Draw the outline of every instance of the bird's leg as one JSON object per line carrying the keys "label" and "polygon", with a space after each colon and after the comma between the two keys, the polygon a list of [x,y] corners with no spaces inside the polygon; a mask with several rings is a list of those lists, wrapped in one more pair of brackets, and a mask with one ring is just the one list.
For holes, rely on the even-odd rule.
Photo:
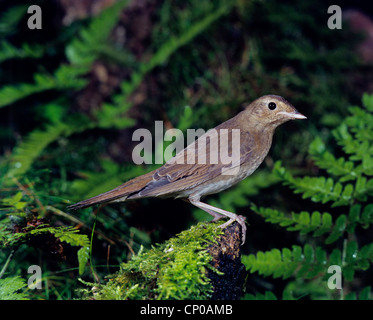
{"label": "bird's leg", "polygon": [[235,221],[236,221],[241,225],[242,229],[242,244],[244,244],[246,235],[246,232],[245,217],[237,215],[231,212],[218,208],[215,207],[202,202],[198,199],[194,199],[190,197],[189,200],[192,204],[201,209],[205,211],[214,217],[214,221],[218,220],[219,219],[223,217],[221,216],[226,216],[230,218],[231,219],[219,227],[224,228],[228,226]]}
{"label": "bird's leg", "polygon": [[198,208],[200,208],[211,215],[212,216],[214,217],[212,221],[214,222],[219,220],[224,217],[226,216],[219,213],[212,211],[212,210],[200,207]]}
{"label": "bird's leg", "polygon": [[[225,217],[225,215],[218,213],[208,209],[200,208],[203,210],[208,213],[212,216],[214,217],[212,221],[214,222],[219,220],[224,217]],[[186,199],[181,199],[187,202],[189,202],[193,204],[195,204],[191,201]]]}

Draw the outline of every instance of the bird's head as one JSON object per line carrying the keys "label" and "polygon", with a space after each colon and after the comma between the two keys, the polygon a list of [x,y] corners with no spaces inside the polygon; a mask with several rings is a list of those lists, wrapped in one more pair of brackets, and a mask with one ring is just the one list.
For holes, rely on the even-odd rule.
{"label": "bird's head", "polygon": [[259,98],[253,102],[247,107],[245,111],[249,113],[248,115],[248,119],[251,123],[251,125],[260,126],[271,128],[275,128],[281,124],[289,120],[298,119],[305,119],[307,117],[297,111],[292,104],[280,96],[272,95],[267,95]]}

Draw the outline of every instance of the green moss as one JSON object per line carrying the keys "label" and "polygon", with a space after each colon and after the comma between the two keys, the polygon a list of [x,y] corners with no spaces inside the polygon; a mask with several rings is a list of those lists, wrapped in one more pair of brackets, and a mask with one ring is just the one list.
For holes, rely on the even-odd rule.
{"label": "green moss", "polygon": [[199,223],[188,230],[184,231],[173,238],[161,244],[157,244],[149,250],[140,249],[139,253],[128,262],[121,265],[120,270],[115,274],[108,277],[108,283],[104,285],[99,285],[95,284],[92,290],[96,299],[206,299],[210,297],[213,291],[212,285],[207,276],[207,269],[213,270],[214,269],[210,264],[212,258],[207,249],[209,245],[217,241],[218,236],[222,233],[222,229],[217,227],[220,223]]}

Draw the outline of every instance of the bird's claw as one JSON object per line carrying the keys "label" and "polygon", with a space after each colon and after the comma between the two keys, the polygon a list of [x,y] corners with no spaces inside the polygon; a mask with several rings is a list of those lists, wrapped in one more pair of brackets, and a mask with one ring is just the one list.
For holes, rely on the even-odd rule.
{"label": "bird's claw", "polygon": [[231,218],[226,222],[220,225],[219,227],[223,229],[225,228],[234,222],[238,222],[241,226],[242,237],[242,241],[241,245],[243,245],[245,243],[246,237],[246,232],[247,228],[245,223],[246,217],[245,217],[241,215],[237,215],[235,218]]}

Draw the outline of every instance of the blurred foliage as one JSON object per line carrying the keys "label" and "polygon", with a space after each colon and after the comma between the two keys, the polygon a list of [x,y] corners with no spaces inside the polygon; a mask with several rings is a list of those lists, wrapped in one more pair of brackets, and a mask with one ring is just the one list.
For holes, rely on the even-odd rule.
{"label": "blurred foliage", "polygon": [[20,292],[22,289],[26,287],[26,283],[25,280],[19,277],[9,277],[4,279],[0,279],[0,300],[26,300],[28,299],[28,295],[24,292]]}
{"label": "blurred foliage", "polygon": [[[43,14],[43,29],[29,31],[27,9],[32,3],[25,0],[13,4],[0,2],[0,242],[1,286],[8,279],[18,279],[9,295],[22,293],[23,284],[18,280],[27,277],[26,270],[30,264],[39,264],[43,271],[43,290],[27,291],[27,299],[69,299],[77,296],[77,276],[81,275],[84,281],[99,283],[143,247],[166,240],[195,222],[190,218],[207,219],[205,214],[178,201],[141,200],[127,204],[85,209],[73,214],[65,210],[67,205],[115,187],[124,181],[152,170],[155,166],[135,166],[131,158],[132,147],[131,133],[139,127],[154,130],[154,120],[163,120],[166,129],[210,128],[235,115],[243,105],[264,94],[272,93],[284,96],[309,118],[308,122],[288,124],[278,131],[270,154],[258,172],[235,187],[211,198],[210,203],[228,210],[244,212],[255,198],[256,205],[250,208],[259,214],[248,217],[249,223],[258,225],[249,229],[251,241],[245,251],[269,250],[278,245],[278,236],[284,246],[298,240],[293,232],[275,230],[258,220],[262,216],[270,222],[298,230],[319,233],[323,230],[330,237],[341,237],[340,226],[349,224],[350,212],[334,218],[335,212],[317,213],[321,209],[303,210],[304,202],[283,190],[278,181],[299,182],[296,190],[321,203],[329,201],[331,195],[318,192],[331,186],[343,205],[355,197],[355,190],[370,189],[369,181],[356,177],[370,169],[369,154],[370,144],[363,141],[369,134],[369,128],[361,129],[362,124],[350,119],[333,131],[348,115],[347,105],[356,103],[366,88],[361,85],[372,67],[361,62],[353,49],[360,39],[344,22],[343,31],[329,30],[326,26],[328,4],[315,1],[222,1],[188,0],[144,1],[144,5],[121,0],[91,16],[91,8],[86,8],[86,15],[66,23],[67,9],[61,1],[39,1]],[[295,179],[292,172],[305,173],[310,170],[326,169],[341,179],[331,185],[330,178]],[[328,145],[334,136],[344,147],[347,154],[354,153],[359,145],[361,163],[357,166],[354,159],[341,159],[337,144]],[[268,298],[279,297],[282,289],[295,283],[285,280],[271,284],[277,290],[262,295]],[[353,224],[359,228],[370,221],[364,213],[369,204],[362,208],[350,207],[356,216],[363,218]],[[351,126],[362,130],[357,142],[347,134]],[[302,212],[288,217],[289,202]],[[277,164],[273,174],[268,168],[273,167],[274,159],[282,160],[288,170]],[[274,202],[278,203],[279,210],[263,208]],[[308,156],[308,146],[311,142],[312,160]],[[314,184],[314,191],[303,189]],[[262,288],[253,277],[254,286]],[[273,237],[263,236],[273,231]],[[362,193],[357,199],[365,201]],[[354,113],[364,112],[357,108]]]}

